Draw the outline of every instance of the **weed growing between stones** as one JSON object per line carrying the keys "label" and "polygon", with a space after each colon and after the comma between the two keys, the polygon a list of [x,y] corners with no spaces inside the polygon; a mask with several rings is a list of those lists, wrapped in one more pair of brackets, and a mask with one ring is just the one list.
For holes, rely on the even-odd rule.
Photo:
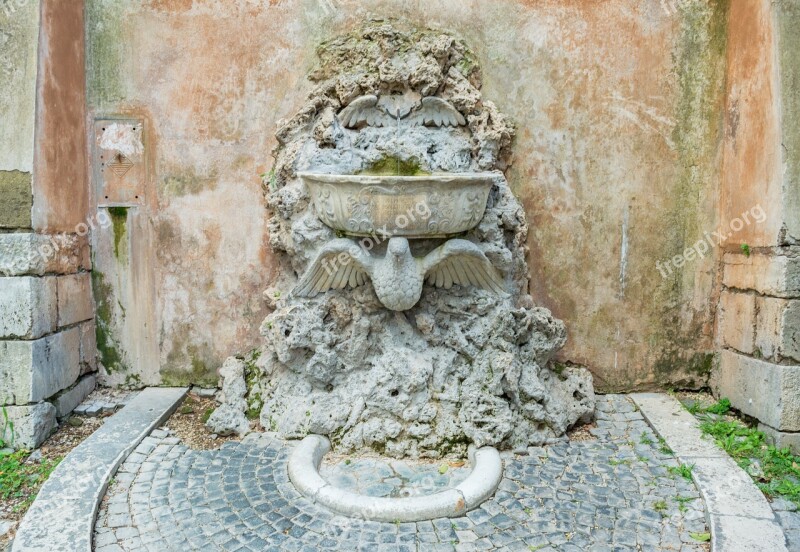
{"label": "weed growing between stones", "polygon": [[669,473],[675,476],[680,476],[689,481],[693,480],[692,479],[692,473],[694,468],[694,464],[681,464],[677,467],[673,466],[668,468]]}
{"label": "weed growing between stones", "polygon": [[25,450],[22,450],[0,456],[0,500],[13,502],[13,511],[25,511],[33,501],[40,487],[59,463],[62,458],[50,459],[43,459],[38,462],[29,460],[30,452]]}
{"label": "weed growing between stones", "polygon": [[705,533],[690,533],[690,537],[694,540],[698,542],[708,542],[712,539],[710,533],[703,532]]}
{"label": "weed growing between stones", "polygon": [[[13,421],[10,420],[7,410],[4,405],[2,408],[2,415],[3,423],[2,430],[0,430],[0,449],[4,449],[12,444],[13,440],[14,430],[14,426]],[[8,434],[11,441],[7,442],[5,440],[5,436]]]}
{"label": "weed growing between stones", "polygon": [[739,420],[733,419],[707,419],[701,423],[701,430],[715,439],[716,443],[732,457],[755,481],[758,487],[769,497],[782,497],[800,506],[800,457],[793,455],[788,448],[779,449],[766,443],[766,439],[763,433]]}
{"label": "weed growing between stones", "polygon": [[688,411],[694,415],[701,421],[700,428],[702,432],[715,440],[716,444],[731,456],[752,478],[765,495],[771,498],[780,497],[800,506],[800,456],[793,455],[788,448],[780,449],[767,443],[765,434],[748,422],[738,417],[737,413],[732,410],[729,399],[723,398],[708,406],[703,406],[701,401],[692,401],[684,404]]}
{"label": "weed growing between stones", "polygon": [[690,497],[676,496],[675,500],[678,504],[678,509],[681,513],[685,513],[688,509],[686,504],[698,499]]}

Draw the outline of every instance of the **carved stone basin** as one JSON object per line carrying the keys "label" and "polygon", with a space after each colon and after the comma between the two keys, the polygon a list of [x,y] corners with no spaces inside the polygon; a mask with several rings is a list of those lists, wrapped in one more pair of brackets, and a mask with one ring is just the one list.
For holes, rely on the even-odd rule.
{"label": "carved stone basin", "polygon": [[411,176],[356,175],[337,175],[302,172],[300,176],[308,188],[318,217],[328,226],[349,235],[366,236],[420,238],[445,237],[461,233],[475,227],[482,219],[495,175],[489,172],[482,173],[446,174]]}

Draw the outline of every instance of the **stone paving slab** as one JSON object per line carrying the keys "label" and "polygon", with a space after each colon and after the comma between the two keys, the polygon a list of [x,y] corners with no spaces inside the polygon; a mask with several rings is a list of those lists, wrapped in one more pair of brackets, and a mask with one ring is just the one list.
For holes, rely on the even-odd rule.
{"label": "stone paving slab", "polygon": [[694,483],[670,474],[668,467],[678,466],[675,457],[662,451],[653,432],[626,396],[599,396],[596,441],[566,441],[529,449],[529,455],[506,455],[501,485],[493,497],[463,517],[410,523],[381,523],[336,515],[301,496],[288,479],[286,461],[295,444],[269,434],[251,434],[241,442],[229,442],[214,451],[191,450],[166,431],[155,430],[122,465],[103,502],[95,527],[96,552],[156,550],[297,551],[339,550],[348,551],[470,551],[474,550],[609,551],[666,550],[699,552],[707,546],[691,538],[692,533],[709,533],[703,502]]}
{"label": "stone paving slab", "polygon": [[631,394],[632,399],[649,423],[675,453],[681,462],[693,466],[692,475],[705,501],[711,527],[712,547],[713,552],[784,552],[788,550],[785,536],[767,500],[748,475],[723,451],[712,442],[704,437],[699,428],[699,422],[674,398],[665,394],[651,393]]}
{"label": "stone paving slab", "polygon": [[785,499],[778,498],[771,501],[771,506],[776,516],[777,520],[784,532],[787,542],[787,547],[790,552],[800,552],[800,512],[797,505]]}
{"label": "stone paving slab", "polygon": [[323,462],[319,471],[320,475],[333,486],[359,494],[375,497],[406,497],[432,494],[443,489],[452,488],[462,482],[470,473],[470,469],[466,463],[463,467],[452,467],[446,462],[421,462],[367,457],[346,460],[342,459],[329,463]]}
{"label": "stone paving slab", "polygon": [[186,393],[186,389],[172,388],[150,388],[142,391],[119,412],[110,418],[94,433],[74,449],[57,467],[45,483],[21,523],[12,546],[12,552],[91,552],[93,527],[99,503],[111,478],[130,452],[173,412]]}

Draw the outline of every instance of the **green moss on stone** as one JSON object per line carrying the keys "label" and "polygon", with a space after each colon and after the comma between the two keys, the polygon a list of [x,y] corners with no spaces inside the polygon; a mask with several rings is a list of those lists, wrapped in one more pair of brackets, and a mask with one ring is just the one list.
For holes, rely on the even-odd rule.
{"label": "green moss on stone", "polygon": [[217,382],[216,375],[210,373],[210,368],[200,361],[196,360],[192,362],[192,366],[190,370],[171,368],[165,368],[161,370],[162,383],[167,386],[184,387],[182,386],[196,385],[202,387],[211,387],[216,386]]}
{"label": "green moss on stone", "polygon": [[[702,238],[708,214],[707,197],[715,188],[718,177],[718,156],[723,133],[723,125],[729,0],[689,0],[679,3],[681,26],[673,53],[673,70],[678,84],[678,96],[675,112],[676,122],[671,136],[678,159],[677,181],[672,185],[673,203],[666,215],[660,259],[667,260],[679,255]],[[660,384],[678,384],[700,388],[705,385],[710,365],[708,352],[700,351],[704,337],[702,315],[695,316],[687,323],[688,298],[694,291],[697,262],[689,262],[657,282],[653,300],[657,307],[653,312],[649,342],[655,355],[654,368]]]}
{"label": "green moss on stone", "polygon": [[654,369],[658,378],[662,382],[669,382],[681,388],[698,388],[698,382],[703,383],[707,381],[713,369],[716,356],[713,352],[691,352],[683,350],[673,349],[664,352],[654,363]]}
{"label": "green moss on stone", "polygon": [[245,369],[245,379],[247,391],[246,399],[247,407],[245,414],[251,420],[259,418],[262,409],[264,404],[264,401],[259,390],[260,371],[256,363],[262,352],[258,349],[254,349],[244,357]]}
{"label": "green moss on stone", "polygon": [[122,386],[123,388],[135,390],[136,389],[141,389],[145,386],[138,374],[129,374],[125,376],[125,380]]}
{"label": "green moss on stone", "polygon": [[127,0],[87,0],[85,7],[87,77],[87,96],[90,107],[107,107],[125,99],[123,76],[126,69],[126,46],[128,38],[125,29]]}
{"label": "green moss on stone", "polygon": [[479,69],[479,63],[477,58],[469,49],[465,49],[460,60],[456,62],[455,67],[463,76],[468,78],[472,73]]}
{"label": "green moss on stone", "polygon": [[167,356],[167,365],[163,367],[160,372],[163,384],[170,386],[182,386],[195,385],[203,387],[216,387],[218,378],[215,367],[208,350],[194,345],[185,346],[178,342]]}
{"label": "green moss on stone", "polygon": [[191,174],[184,174],[182,175],[173,175],[165,177],[162,182],[161,191],[164,196],[173,197],[178,197],[197,194],[205,190],[214,190],[217,185],[217,179],[215,176],[207,177],[203,177]]}
{"label": "green moss on stone", "polygon": [[31,188],[32,178],[30,172],[14,171],[0,171],[0,228],[26,229],[31,227],[31,212],[33,200]]}
{"label": "green moss on stone", "polygon": [[114,253],[116,258],[120,261],[120,245],[127,232],[127,227],[128,207],[109,207],[108,212],[112,222],[112,227],[114,235]]}
{"label": "green moss on stone", "polygon": [[93,291],[96,304],[96,342],[101,362],[109,374],[121,371],[129,370],[118,349],[112,334],[114,325],[113,298],[113,288],[105,282],[104,274],[94,269],[92,276]]}
{"label": "green moss on stone", "polygon": [[441,457],[444,457],[455,452],[458,452],[472,444],[471,440],[465,435],[459,435],[457,436],[443,439],[437,449]]}
{"label": "green moss on stone", "polygon": [[779,37],[777,42],[780,67],[781,99],[781,116],[782,146],[784,150],[784,200],[786,212],[790,213],[787,225],[788,236],[782,236],[787,243],[800,238],[800,54],[800,31],[800,1],[786,1],[774,2]]}
{"label": "green moss on stone", "polygon": [[386,176],[386,175],[403,176],[409,176],[430,175],[431,173],[423,170],[416,159],[405,160],[392,156],[387,156],[375,162],[358,174]]}

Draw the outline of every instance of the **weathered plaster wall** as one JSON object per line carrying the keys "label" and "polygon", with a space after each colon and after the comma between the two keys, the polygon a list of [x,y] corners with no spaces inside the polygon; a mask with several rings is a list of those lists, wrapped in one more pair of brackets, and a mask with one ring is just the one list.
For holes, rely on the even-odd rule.
{"label": "weathered plaster wall", "polygon": [[725,248],[722,266],[722,290],[719,303],[717,340],[721,350],[719,366],[712,378],[712,389],[720,396],[728,397],[736,408],[760,421],[760,429],[782,446],[791,446],[800,452],[800,405],[797,400],[800,363],[800,254],[798,218],[800,214],[800,52],[800,0],[734,2],[731,6],[725,139],[720,208],[725,228],[731,227],[756,205],[763,217],[733,233]]}
{"label": "weathered plaster wall", "polygon": [[715,258],[712,254],[691,261],[662,278],[655,262],[667,261],[716,228],[727,10],[726,0],[584,0],[482,1],[230,0],[87,0],[87,95],[92,116],[133,115],[148,120],[153,168],[147,218],[153,234],[152,247],[130,263],[153,263],[159,363],[165,382],[212,377],[225,355],[243,352],[258,343],[257,327],[266,313],[260,292],[269,285],[272,261],[267,243],[260,174],[269,171],[277,121],[295,112],[311,86],[303,77],[313,64],[316,44],[371,17],[399,16],[460,35],[477,51],[484,74],[484,95],[517,121],[519,132],[509,182],[525,205],[532,226],[529,241],[533,296],[567,324],[569,340],[560,360],[587,365],[595,374],[599,389],[623,389],[661,384],[694,385],[704,381],[711,363]]}
{"label": "weathered plaster wall", "polygon": [[32,171],[33,160],[32,149],[33,144],[37,65],[37,45],[39,33],[39,2],[0,4],[0,69],[0,119],[3,123],[0,127],[0,171],[11,171],[16,170],[28,173]]}
{"label": "weathered plaster wall", "polygon": [[72,1],[46,0],[42,2],[39,81],[37,104],[37,125],[34,166],[33,226],[36,231],[52,233],[57,232],[76,233],[76,226],[86,220],[89,208],[85,120],[84,38],[82,32],[84,23],[82,2]]}
{"label": "weathered plaster wall", "polygon": [[728,85],[725,115],[725,132],[720,201],[722,227],[728,229],[731,221],[755,206],[760,205],[768,216],[762,223],[748,224],[733,235],[727,245],[729,249],[737,250],[743,242],[754,248],[776,245],[781,229],[785,206],[782,201],[782,190],[780,104],[777,57],[775,47],[776,37],[773,22],[773,12],[769,2],[754,1],[750,2],[734,2],[731,6],[728,59]]}
{"label": "weathered plaster wall", "polygon": [[37,56],[37,45],[39,30],[39,2],[30,2],[23,5],[0,6],[0,122],[0,198],[0,229],[30,228],[32,199],[31,185],[33,158]]}

